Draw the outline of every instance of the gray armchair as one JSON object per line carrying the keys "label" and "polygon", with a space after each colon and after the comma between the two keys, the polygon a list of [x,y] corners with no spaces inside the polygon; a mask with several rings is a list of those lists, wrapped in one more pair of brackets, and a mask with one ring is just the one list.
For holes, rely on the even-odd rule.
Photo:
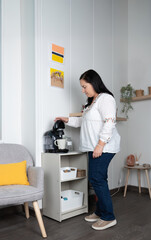
{"label": "gray armchair", "polygon": [[0,186],[0,206],[4,206],[15,205],[24,204],[25,209],[25,213],[27,220],[29,217],[29,211],[28,202],[32,202],[42,235],[45,239],[47,237],[45,229],[40,210],[38,204],[37,200],[38,200],[42,199],[44,190],[44,172],[42,168],[40,167],[34,167],[32,158],[26,148],[21,145],[15,144],[0,144],[0,164],[15,163],[20,162],[26,160],[27,162],[27,174],[30,185],[12,185]]}

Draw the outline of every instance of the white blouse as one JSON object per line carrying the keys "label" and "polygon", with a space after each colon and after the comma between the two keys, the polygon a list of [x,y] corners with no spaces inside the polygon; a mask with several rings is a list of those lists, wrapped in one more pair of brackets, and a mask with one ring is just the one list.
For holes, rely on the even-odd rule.
{"label": "white blouse", "polygon": [[99,139],[100,140],[106,143],[104,147],[103,152],[116,153],[120,151],[120,136],[117,131],[116,126],[116,105],[114,97],[113,98],[110,94],[104,93],[102,93],[98,95],[98,96],[92,104],[85,109],[84,110],[82,117],[70,117],[68,122],[67,125],[73,127],[81,127],[80,136],[80,145],[79,150],[83,152],[94,151],[94,149],[98,143]]}

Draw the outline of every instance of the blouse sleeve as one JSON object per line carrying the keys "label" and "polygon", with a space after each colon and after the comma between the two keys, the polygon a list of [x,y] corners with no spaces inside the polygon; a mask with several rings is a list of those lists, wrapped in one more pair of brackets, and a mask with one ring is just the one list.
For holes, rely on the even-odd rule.
{"label": "blouse sleeve", "polygon": [[82,121],[82,117],[69,117],[69,120],[67,124],[66,122],[66,125],[77,128],[80,127],[81,127]]}
{"label": "blouse sleeve", "polygon": [[99,111],[102,117],[104,124],[102,129],[99,135],[100,136],[100,140],[106,143],[108,143],[110,140],[113,134],[113,131],[115,127],[116,123],[116,103],[114,98],[110,95],[106,95],[102,101],[100,102],[99,103]]}

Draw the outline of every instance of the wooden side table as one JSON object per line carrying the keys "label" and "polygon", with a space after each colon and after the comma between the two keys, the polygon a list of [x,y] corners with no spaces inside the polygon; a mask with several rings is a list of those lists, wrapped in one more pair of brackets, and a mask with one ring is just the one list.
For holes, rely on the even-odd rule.
{"label": "wooden side table", "polygon": [[125,165],[125,166],[123,167],[127,169],[127,173],[125,186],[124,193],[124,197],[126,197],[127,188],[129,176],[130,174],[130,170],[137,170],[138,180],[139,189],[139,193],[141,193],[141,182],[140,171],[143,170],[145,171],[147,180],[148,188],[150,198],[151,200],[151,194],[150,183],[149,179],[148,170],[150,170],[151,169],[151,165],[150,167],[145,167],[142,165],[136,165],[133,167]]}

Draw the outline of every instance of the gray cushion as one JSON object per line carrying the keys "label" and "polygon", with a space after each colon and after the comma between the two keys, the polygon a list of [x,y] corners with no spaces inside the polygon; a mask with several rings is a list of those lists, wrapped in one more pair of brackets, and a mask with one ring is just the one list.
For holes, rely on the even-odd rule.
{"label": "gray cushion", "polygon": [[32,186],[20,185],[8,185],[6,186],[0,186],[0,205],[7,206],[5,205],[16,204],[21,204],[25,202],[28,202],[37,200],[42,199],[43,193],[43,191],[41,191],[38,189]]}

